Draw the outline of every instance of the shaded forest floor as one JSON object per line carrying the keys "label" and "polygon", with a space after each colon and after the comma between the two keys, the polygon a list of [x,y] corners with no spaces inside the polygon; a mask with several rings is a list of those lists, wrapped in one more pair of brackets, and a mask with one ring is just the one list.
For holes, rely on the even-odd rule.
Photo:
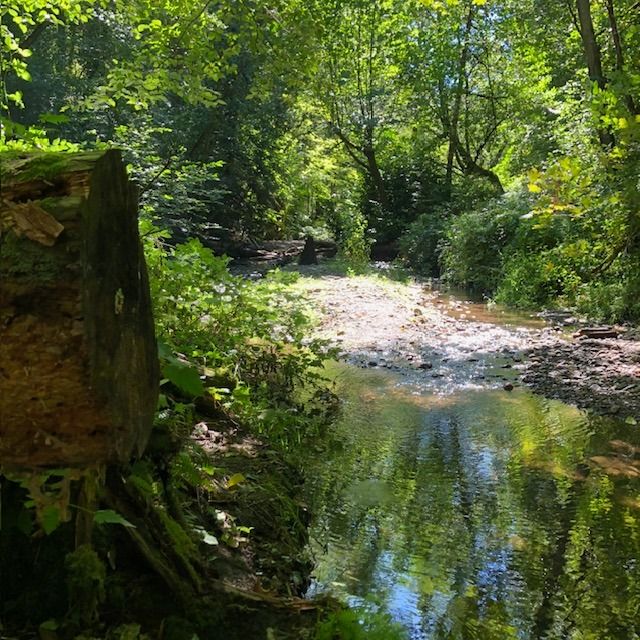
{"label": "shaded forest floor", "polygon": [[345,277],[329,273],[321,266],[298,267],[303,277],[301,287],[308,294],[320,316],[318,332],[341,350],[344,359],[359,366],[387,368],[416,379],[435,392],[445,392],[464,386],[471,388],[503,388],[507,392],[518,386],[528,386],[537,393],[601,413],[640,421],[640,336],[638,330],[627,328],[618,338],[596,339],[573,336],[574,327],[554,325],[538,318],[468,301],[410,280],[399,282],[385,276],[383,271],[378,275]]}

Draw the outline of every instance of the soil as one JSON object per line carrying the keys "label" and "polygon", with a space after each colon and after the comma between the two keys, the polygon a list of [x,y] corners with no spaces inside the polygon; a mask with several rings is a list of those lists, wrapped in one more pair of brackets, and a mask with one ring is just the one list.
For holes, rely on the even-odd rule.
{"label": "soil", "polygon": [[519,386],[528,386],[536,393],[563,401],[600,414],[640,421],[640,331],[620,328],[620,337],[603,339],[574,336],[576,325],[567,326],[567,317],[560,315],[550,320],[519,314],[458,298],[418,282],[395,282],[382,272],[378,276],[344,277],[326,273],[326,267],[298,267],[303,277],[302,286],[320,313],[318,333],[340,349],[343,359],[361,367],[384,367],[423,382],[433,391],[444,393],[461,387],[502,388],[507,392]]}

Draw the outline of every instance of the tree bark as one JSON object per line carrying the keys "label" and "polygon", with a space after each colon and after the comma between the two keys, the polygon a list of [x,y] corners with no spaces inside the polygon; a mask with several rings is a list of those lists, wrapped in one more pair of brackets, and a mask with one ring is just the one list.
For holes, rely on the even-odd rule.
{"label": "tree bark", "polygon": [[[606,80],[603,73],[600,48],[596,39],[591,11],[591,4],[590,0],[576,0],[576,5],[578,16],[581,37],[590,80],[596,84],[600,89],[606,88]],[[614,142],[612,134],[601,126],[597,132],[602,146],[611,146]]]}
{"label": "tree bark", "polygon": [[[606,5],[610,28],[612,41],[616,56],[616,69],[621,72],[624,70],[624,53],[619,31],[613,3],[613,0],[606,0]],[[630,95],[625,95],[625,101],[626,105],[632,115],[637,114],[637,109],[633,97]]]}
{"label": "tree bark", "polygon": [[159,376],[155,336],[146,268],[137,228],[137,189],[128,182],[119,151],[74,154],[5,155],[2,162],[2,186],[0,209],[0,465],[5,468],[84,467],[102,463],[123,462],[142,452],[149,436],[156,407]]}
{"label": "tree bark", "polygon": [[383,178],[379,168],[373,144],[366,143],[362,150],[367,162],[368,172],[372,181],[378,200],[382,210],[386,211],[389,209],[387,196]]}
{"label": "tree bark", "polygon": [[298,265],[313,265],[318,264],[318,261],[316,253],[316,247],[314,239],[310,234],[306,238],[304,247],[298,261]]}
{"label": "tree bark", "polygon": [[591,5],[590,0],[576,0],[580,31],[585,56],[590,79],[597,84],[600,89],[604,89],[606,85],[606,81],[603,74],[600,49],[596,39],[594,29],[591,11]]}
{"label": "tree bark", "polygon": [[449,140],[447,156],[447,160],[445,182],[445,191],[447,198],[451,197],[453,177],[454,162],[459,141],[458,127],[462,102],[462,98],[464,91],[464,82],[469,51],[469,38],[475,12],[475,5],[471,4],[468,10],[465,26],[461,38],[462,47],[458,65],[458,76],[454,93],[454,100],[450,118],[448,123],[449,127],[448,136]]}

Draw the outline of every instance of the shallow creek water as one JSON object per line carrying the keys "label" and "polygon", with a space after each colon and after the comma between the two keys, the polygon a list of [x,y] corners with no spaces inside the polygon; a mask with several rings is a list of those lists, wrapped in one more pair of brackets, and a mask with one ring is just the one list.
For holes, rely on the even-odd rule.
{"label": "shallow creek water", "polygon": [[311,593],[330,591],[352,604],[384,608],[417,639],[618,639],[640,638],[640,427],[590,415],[568,405],[536,396],[520,387],[510,393],[494,383],[471,381],[472,376],[455,376],[447,385],[415,372],[360,368],[343,363],[331,365],[330,373],[345,404],[340,420],[333,426],[324,450],[310,452],[306,467],[309,503],[315,518],[311,533],[317,563]]}

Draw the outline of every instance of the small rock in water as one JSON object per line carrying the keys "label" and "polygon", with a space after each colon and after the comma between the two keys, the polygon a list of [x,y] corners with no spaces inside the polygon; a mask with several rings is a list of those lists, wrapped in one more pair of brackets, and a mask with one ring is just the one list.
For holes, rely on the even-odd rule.
{"label": "small rock in water", "polygon": [[511,383],[507,383],[503,385],[503,389],[506,391],[511,391],[514,389],[514,385]]}
{"label": "small rock in water", "polygon": [[378,365],[379,364],[375,361],[372,360],[367,363],[367,366],[372,367],[377,367]]}
{"label": "small rock in water", "polygon": [[431,362],[423,362],[419,364],[418,368],[421,369],[425,370],[432,369],[433,365]]}

